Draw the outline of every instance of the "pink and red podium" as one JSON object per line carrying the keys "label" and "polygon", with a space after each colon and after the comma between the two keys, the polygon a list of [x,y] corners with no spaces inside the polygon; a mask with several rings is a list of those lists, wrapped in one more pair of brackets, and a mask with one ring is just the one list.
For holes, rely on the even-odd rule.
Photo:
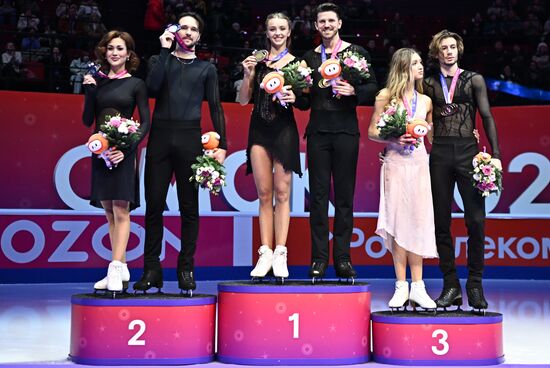
{"label": "pink and red podium", "polygon": [[373,360],[380,363],[400,365],[416,365],[420,366],[433,365],[457,366],[462,365],[495,365],[504,362],[502,326],[502,314],[489,312],[484,315],[477,315],[468,311],[442,312],[433,315],[405,312],[396,312],[385,311],[372,313],[373,349]]}
{"label": "pink and red podium", "polygon": [[189,298],[174,294],[121,295],[114,299],[105,296],[90,294],[81,294],[72,296],[70,360],[80,364],[103,365],[160,365],[189,364],[211,362],[214,358],[214,344],[216,297],[212,295],[199,295]]}
{"label": "pink and red podium", "polygon": [[358,283],[352,285],[333,282],[312,285],[309,281],[290,281],[283,285],[271,284],[252,284],[248,282],[239,282],[222,283],[218,285],[218,360],[225,363],[257,365],[329,365],[368,363],[370,356],[370,305],[371,297],[368,283]]}

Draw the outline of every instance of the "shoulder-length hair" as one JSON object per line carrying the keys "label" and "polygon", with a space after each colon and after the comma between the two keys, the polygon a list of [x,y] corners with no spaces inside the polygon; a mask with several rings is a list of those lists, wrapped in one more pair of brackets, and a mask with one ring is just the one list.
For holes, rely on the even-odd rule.
{"label": "shoulder-length hair", "polygon": [[[412,74],[411,64],[412,56],[419,53],[411,48],[402,48],[395,51],[390,62],[389,72],[387,78],[386,87],[389,93],[390,99],[393,98],[401,99],[405,94],[408,85],[413,77]],[[416,80],[414,82],[416,91],[423,93],[422,80]]]}
{"label": "shoulder-length hair", "polygon": [[108,71],[110,69],[110,65],[106,59],[107,47],[112,40],[116,38],[121,38],[125,43],[128,53],[128,59],[125,64],[126,70],[131,73],[137,70],[141,61],[135,51],[135,43],[132,37],[129,33],[123,31],[113,30],[105,34],[96,46],[95,51],[97,62],[101,64],[101,69]]}
{"label": "shoulder-length hair", "polygon": [[447,38],[453,38],[456,40],[458,52],[458,58],[460,59],[464,52],[464,45],[462,37],[456,33],[449,31],[445,29],[433,36],[429,46],[429,56],[437,61],[442,41]]}

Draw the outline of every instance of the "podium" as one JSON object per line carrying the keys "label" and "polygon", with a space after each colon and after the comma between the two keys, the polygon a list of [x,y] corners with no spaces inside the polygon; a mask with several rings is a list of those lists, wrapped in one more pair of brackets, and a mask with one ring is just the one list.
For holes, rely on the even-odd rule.
{"label": "podium", "polygon": [[308,281],[288,281],[284,285],[270,284],[253,284],[249,282],[236,282],[220,283],[218,287],[218,360],[225,363],[256,365],[335,365],[364,363],[370,360],[370,303],[371,297],[368,284],[364,283],[346,284],[327,282],[312,284]]}
{"label": "podium", "polygon": [[495,365],[504,362],[502,323],[503,319],[502,314],[489,312],[484,315],[477,315],[471,312],[459,310],[452,312],[440,312],[433,314],[406,312],[393,312],[387,311],[372,313],[373,349],[373,360],[380,363],[400,365],[441,365],[445,366],[454,365]]}
{"label": "podium", "polygon": [[175,294],[149,294],[141,295],[119,294],[115,300],[106,295],[94,294],[81,294],[71,296],[71,335],[70,358],[74,363],[96,365],[149,365],[206,363],[214,360],[214,342],[216,297],[212,295],[197,295],[190,298]]}

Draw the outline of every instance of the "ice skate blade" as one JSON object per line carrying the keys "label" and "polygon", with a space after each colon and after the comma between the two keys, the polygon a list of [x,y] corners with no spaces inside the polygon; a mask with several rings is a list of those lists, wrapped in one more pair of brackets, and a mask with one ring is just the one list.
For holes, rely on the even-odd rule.
{"label": "ice skate blade", "polygon": [[180,295],[193,298],[193,290],[191,289],[187,290],[183,289],[180,289]]}

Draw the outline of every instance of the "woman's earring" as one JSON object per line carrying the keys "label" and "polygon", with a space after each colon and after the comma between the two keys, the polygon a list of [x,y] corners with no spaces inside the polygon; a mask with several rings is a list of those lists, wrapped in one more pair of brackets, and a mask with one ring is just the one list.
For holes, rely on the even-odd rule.
{"label": "woman's earring", "polygon": [[126,60],[129,61],[130,59],[128,56]]}

